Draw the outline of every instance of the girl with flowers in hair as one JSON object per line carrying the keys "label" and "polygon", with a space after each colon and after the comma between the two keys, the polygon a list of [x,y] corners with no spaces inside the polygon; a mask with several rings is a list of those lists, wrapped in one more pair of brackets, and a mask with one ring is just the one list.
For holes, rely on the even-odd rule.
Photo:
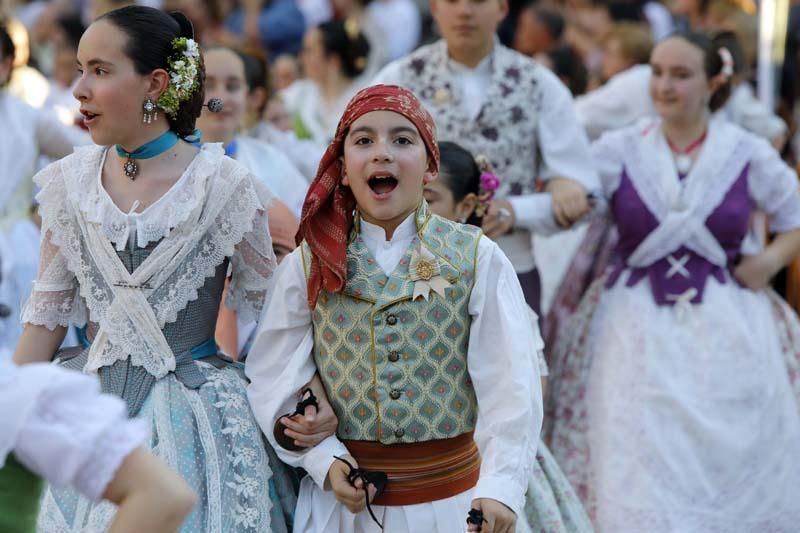
{"label": "girl with flowers in hair", "polygon": [[[78,54],[80,78],[74,91],[95,146],[84,148],[46,168],[36,176],[42,220],[41,268],[24,316],[25,330],[14,356],[18,363],[55,359],[64,366],[98,375],[103,391],[122,397],[129,413],[147,420],[151,435],[148,445],[158,457],[181,475],[198,495],[198,504],[180,529],[185,532],[287,532],[295,498],[287,470],[265,446],[247,403],[244,384],[237,369],[219,356],[213,334],[227,272],[232,276],[226,303],[245,317],[258,317],[275,261],[267,226],[267,211],[273,195],[243,167],[226,157],[220,144],[191,145],[195,122],[204,104],[204,66],[187,18],[145,7],[127,7],[107,13],[92,24],[81,39]],[[105,531],[115,512],[113,505],[92,503],[72,491],[50,488],[43,497],[40,531]],[[86,345],[73,353],[54,354],[69,324],[86,327]]]}
{"label": "girl with flowers in hair", "polygon": [[[485,158],[479,156],[475,158],[471,153],[456,143],[445,141],[439,143],[441,160],[439,178],[425,185],[424,196],[432,213],[451,220],[480,227],[483,216],[500,185],[498,177],[492,172]],[[580,501],[544,443],[539,442],[532,477],[528,485],[524,512],[532,531],[551,533],[590,532],[592,528]],[[537,362],[543,389],[548,371],[541,343],[537,353]],[[533,328],[538,328],[538,316],[530,309],[529,314]]]}
{"label": "girl with flowers in hair", "polygon": [[[658,116],[604,135],[592,147],[619,240],[611,267],[588,291],[553,353],[545,438],[569,480],[580,494],[599,532],[792,532],[800,521],[800,505],[794,491],[800,484],[800,372],[800,320],[768,287],[770,278],[800,252],[800,197],[796,175],[767,141],[712,113],[728,99],[733,68],[730,51],[695,33],[677,33],[658,43],[651,55],[651,94]],[[753,211],[765,212],[774,238],[766,247],[750,247],[745,239]]]}
{"label": "girl with flowers in hair", "polygon": [[[380,531],[449,533],[464,531],[469,512],[471,531],[501,533],[530,531],[523,511],[541,427],[541,389],[535,360],[542,341],[530,323],[524,297],[513,268],[501,250],[476,227],[459,224],[433,214],[423,196],[424,186],[435,179],[439,170],[439,153],[433,120],[411,91],[395,86],[378,85],[360,91],[348,104],[307,195],[298,235],[301,245],[281,263],[245,367],[251,382],[247,392],[259,423],[282,459],[309,472],[301,483],[294,529],[306,532],[347,533]],[[292,451],[280,446],[273,435],[274,422],[297,402],[303,386],[318,372],[338,419],[337,433],[307,451]]]}

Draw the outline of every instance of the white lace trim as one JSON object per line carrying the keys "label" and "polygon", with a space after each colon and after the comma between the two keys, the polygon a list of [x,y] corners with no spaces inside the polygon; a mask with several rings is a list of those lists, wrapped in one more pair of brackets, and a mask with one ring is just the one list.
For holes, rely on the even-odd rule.
{"label": "white lace trim", "polygon": [[[130,356],[132,364],[145,367],[154,376],[161,377],[174,368],[174,355],[167,349],[162,333],[151,326],[156,324],[161,329],[168,323],[176,320],[178,312],[198,296],[197,289],[201,287],[226,257],[233,257],[233,264],[246,265],[234,270],[235,286],[242,289],[232,291],[229,305],[239,308],[247,317],[258,316],[275,262],[266,224],[266,211],[271,202],[269,190],[259,186],[245,169],[233,161],[224,158],[220,150],[206,148],[202,153],[206,159],[202,165],[192,165],[204,179],[203,202],[167,234],[149,257],[132,275],[120,271],[117,258],[109,256],[109,250],[86,251],[98,240],[87,239],[86,232],[92,233],[91,223],[81,206],[79,178],[94,174],[90,167],[99,168],[101,152],[96,148],[82,150],[64,160],[64,164],[51,166],[37,178],[43,188],[39,196],[43,221],[43,231],[64,257],[68,270],[74,272],[93,321],[100,324],[103,342],[95,342],[86,371],[93,371]],[[152,287],[143,291],[151,310],[136,305],[143,301],[135,295],[111,285],[140,278]],[[117,272],[122,279],[105,280],[101,272]],[[149,327],[143,317],[152,313],[156,322]],[[31,318],[44,322],[45,310]],[[66,173],[79,167],[84,170],[77,176]],[[184,176],[186,183],[194,183],[191,173]],[[62,316],[50,318],[57,322],[63,320]],[[242,259],[238,258],[241,249],[245,249]],[[208,174],[211,167],[216,174]]]}
{"label": "white lace trim", "polygon": [[167,237],[172,229],[183,223],[205,204],[208,178],[219,172],[224,150],[221,144],[205,144],[179,179],[163,196],[141,213],[126,214],[119,209],[102,186],[101,180],[102,168],[109,149],[95,146],[78,148],[74,157],[63,159],[63,173],[72,184],[68,191],[72,203],[84,213],[87,220],[102,225],[104,233],[110,241],[124,246],[127,242],[131,231],[135,230],[138,248]]}
{"label": "white lace trim", "polygon": [[[709,136],[698,160],[683,182],[680,181],[658,121],[650,119],[646,133],[642,134],[639,127],[629,130],[626,141],[637,148],[626,152],[625,162],[629,177],[644,203],[659,222],[659,226],[639,245],[627,262],[633,266],[648,266],[685,245],[715,264],[722,266],[728,261],[724,250],[705,225],[705,220],[720,204],[750,158],[751,152],[744,140],[739,129],[728,124],[721,119],[712,119],[709,124]],[[650,161],[653,166],[645,167],[645,161]]]}

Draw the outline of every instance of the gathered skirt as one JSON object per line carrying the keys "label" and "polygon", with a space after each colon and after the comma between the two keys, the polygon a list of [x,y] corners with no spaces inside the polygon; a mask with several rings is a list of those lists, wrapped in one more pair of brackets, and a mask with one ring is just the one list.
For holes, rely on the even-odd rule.
{"label": "gathered skirt", "polygon": [[795,532],[800,524],[800,502],[795,493],[800,484],[800,372],[800,321],[787,304],[771,291],[753,291],[709,278],[701,305],[656,306],[647,280],[629,288],[620,283],[607,290],[600,279],[591,287],[553,352],[544,437],[600,532],[704,533],[711,532]]}
{"label": "gathered skirt", "polygon": [[[156,381],[138,416],[152,422],[150,450],[167,465],[180,474],[197,495],[198,502],[179,530],[184,533],[290,532],[296,500],[295,472],[282,463],[265,442],[251,412],[245,392],[245,383],[233,366],[220,369],[198,361],[198,367],[208,381],[196,390],[188,389],[171,374]],[[92,502],[70,489],[48,488],[43,498],[38,530],[43,533],[80,532],[92,533],[107,531],[117,508],[109,502]]]}

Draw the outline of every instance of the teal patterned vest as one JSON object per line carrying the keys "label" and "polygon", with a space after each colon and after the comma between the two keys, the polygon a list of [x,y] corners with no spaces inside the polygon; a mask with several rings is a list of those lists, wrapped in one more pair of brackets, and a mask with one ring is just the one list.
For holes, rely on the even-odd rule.
{"label": "teal patterned vest", "polygon": [[[471,321],[468,306],[474,280],[480,229],[454,223],[430,213],[424,200],[416,212],[417,235],[393,274],[386,276],[359,235],[356,221],[347,252],[347,281],[343,292],[334,294],[323,291],[313,312],[314,358],[328,396],[339,420],[338,437],[344,440],[378,441],[384,444],[408,443],[450,438],[473,430],[477,416],[477,402],[467,367],[467,351]],[[450,283],[445,298],[431,290],[427,300],[421,297],[412,301],[414,282],[408,277],[412,252],[422,244],[435,255],[443,277]],[[308,247],[303,242],[303,255],[307,274],[310,255]]]}

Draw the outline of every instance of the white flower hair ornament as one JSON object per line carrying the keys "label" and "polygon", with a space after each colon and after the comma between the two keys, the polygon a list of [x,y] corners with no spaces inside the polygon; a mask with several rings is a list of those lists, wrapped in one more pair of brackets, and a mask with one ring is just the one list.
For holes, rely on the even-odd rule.
{"label": "white flower hair ornament", "polygon": [[200,52],[197,43],[191,38],[181,37],[173,40],[172,45],[174,53],[168,61],[170,80],[166,90],[157,101],[158,106],[174,119],[177,114],[180,105],[191,97],[199,86],[198,77],[200,66]]}
{"label": "white flower hair ornament", "polygon": [[730,51],[726,47],[721,47],[718,51],[720,57],[722,62],[722,68],[720,72],[723,75],[727,78],[731,78],[734,73],[734,62],[733,57]]}

